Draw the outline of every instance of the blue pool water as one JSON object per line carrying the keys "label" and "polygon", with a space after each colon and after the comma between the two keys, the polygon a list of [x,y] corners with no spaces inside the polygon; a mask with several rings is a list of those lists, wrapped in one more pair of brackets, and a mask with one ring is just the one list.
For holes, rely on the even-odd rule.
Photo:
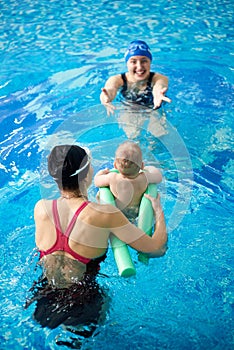
{"label": "blue pool water", "polygon": [[[99,281],[108,291],[111,301],[107,317],[91,338],[83,340],[82,349],[155,349],[196,350],[205,349],[226,350],[233,349],[234,342],[233,321],[233,179],[234,163],[232,147],[233,119],[233,1],[218,0],[205,2],[199,1],[117,1],[93,0],[50,1],[2,0],[0,6],[0,44],[1,48],[0,83],[0,185],[1,189],[0,216],[1,281],[0,326],[0,349],[58,349],[65,348],[56,344],[56,340],[71,341],[72,335],[60,327],[54,330],[44,329],[32,320],[34,304],[27,311],[23,308],[30,287],[39,274],[34,239],[33,206],[39,198],[56,196],[56,188],[46,176],[46,155],[54,144],[80,142],[90,147],[93,154],[95,172],[104,164],[111,165],[116,144],[126,139],[126,125],[120,123],[121,105],[115,104],[118,108],[115,116],[108,118],[99,101],[99,94],[107,77],[125,70],[123,55],[128,41],[139,38],[147,41],[153,53],[152,69],[168,76],[170,80],[169,94],[173,103],[164,107],[166,118],[166,135],[157,137],[151,133],[147,117],[136,139],[140,141],[145,160],[162,168],[165,180],[159,187],[165,212],[169,235],[169,250],[163,258],[151,259],[148,266],[140,264],[132,251],[137,270],[136,277],[125,279],[119,278],[111,250],[101,272],[108,277],[99,276]],[[92,185],[89,198],[95,199],[96,189]]]}

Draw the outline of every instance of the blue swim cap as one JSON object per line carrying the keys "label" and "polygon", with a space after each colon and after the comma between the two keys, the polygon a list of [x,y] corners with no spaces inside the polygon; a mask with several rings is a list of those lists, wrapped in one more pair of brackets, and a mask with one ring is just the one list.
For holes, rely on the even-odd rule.
{"label": "blue swim cap", "polygon": [[139,40],[135,40],[131,42],[128,47],[124,57],[126,62],[128,61],[130,57],[135,56],[145,56],[149,58],[152,62],[152,55],[149,46],[143,41]]}

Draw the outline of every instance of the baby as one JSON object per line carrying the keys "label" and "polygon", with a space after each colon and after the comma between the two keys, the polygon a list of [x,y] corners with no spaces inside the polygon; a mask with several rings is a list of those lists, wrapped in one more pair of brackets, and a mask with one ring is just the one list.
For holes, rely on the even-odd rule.
{"label": "baby", "polygon": [[101,170],[95,175],[94,180],[95,186],[100,187],[108,186],[115,198],[116,205],[129,219],[133,220],[137,217],[142,196],[144,193],[149,183],[160,183],[162,180],[162,175],[159,169],[153,166],[144,166],[142,159],[142,152],[139,146],[135,142],[127,141],[121,144],[120,144],[115,153],[114,167],[119,172],[111,172],[107,169]]}

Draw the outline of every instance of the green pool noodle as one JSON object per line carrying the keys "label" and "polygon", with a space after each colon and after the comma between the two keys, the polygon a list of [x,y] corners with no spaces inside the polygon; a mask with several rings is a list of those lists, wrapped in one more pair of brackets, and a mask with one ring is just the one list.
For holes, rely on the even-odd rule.
{"label": "green pool noodle", "polygon": [[[151,236],[152,234],[152,229],[154,221],[154,216],[153,209],[151,203],[151,201],[143,195],[139,209],[138,222],[138,227],[148,235]],[[151,196],[156,198],[157,196],[157,186],[154,184],[149,184],[145,192],[145,193],[150,195]],[[138,254],[138,260],[146,264],[148,264],[148,262],[149,258],[148,258],[147,254],[140,252]]]}
{"label": "green pool noodle", "polygon": [[[111,233],[110,240],[112,249],[117,267],[118,267],[119,275],[122,277],[128,277],[132,276],[136,274],[136,270],[130,254],[127,245]],[[114,197],[109,188],[110,187],[101,187],[99,190],[100,198],[100,202],[103,204],[111,204],[115,206],[115,201]]]}

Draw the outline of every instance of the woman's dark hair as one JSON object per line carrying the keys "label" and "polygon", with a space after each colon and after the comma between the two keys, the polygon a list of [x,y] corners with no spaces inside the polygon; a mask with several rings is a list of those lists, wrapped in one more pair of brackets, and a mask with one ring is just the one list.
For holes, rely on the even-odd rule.
{"label": "woman's dark hair", "polygon": [[83,180],[87,175],[90,167],[89,158],[85,150],[77,145],[60,145],[54,147],[48,157],[48,169],[49,173],[54,179],[58,185],[59,189],[70,190],[75,190],[79,188],[79,182]]}

